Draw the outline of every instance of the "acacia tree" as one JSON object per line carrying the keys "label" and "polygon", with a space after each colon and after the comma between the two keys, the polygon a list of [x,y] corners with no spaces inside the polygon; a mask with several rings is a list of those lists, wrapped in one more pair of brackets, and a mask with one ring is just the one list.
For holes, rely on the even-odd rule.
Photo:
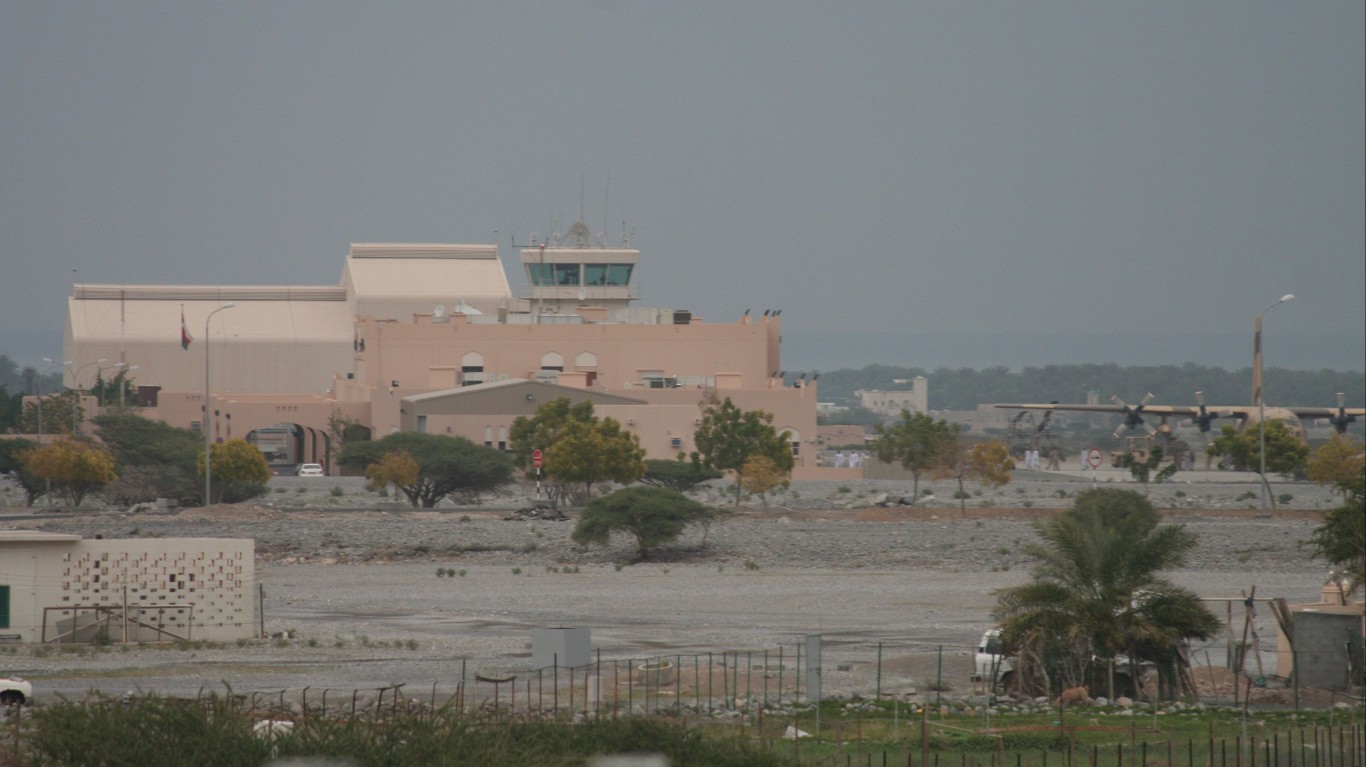
{"label": "acacia tree", "polygon": [[1126,452],[1121,458],[1121,466],[1128,469],[1135,480],[1143,486],[1145,497],[1148,493],[1150,480],[1160,484],[1174,475],[1178,471],[1177,460],[1173,460],[1168,466],[1157,470],[1163,460],[1164,454],[1162,446],[1154,444],[1149,452],[1146,458],[1140,461],[1133,452]]}
{"label": "acacia tree", "polygon": [[626,532],[636,539],[638,559],[646,559],[653,549],[673,541],[691,524],[708,525],[720,515],[719,510],[702,504],[675,491],[656,487],[632,486],[593,500],[585,507],[571,535],[572,540],[581,545],[607,545],[613,532]]}
{"label": "acacia tree", "polygon": [[741,481],[741,485],[744,491],[751,494],[759,495],[764,507],[768,507],[766,494],[780,487],[785,488],[789,486],[788,472],[781,471],[768,456],[756,454],[751,456],[745,461]]}
{"label": "acacia tree", "polygon": [[8,477],[16,482],[24,490],[26,506],[32,507],[36,500],[46,492],[46,483],[34,475],[21,459],[21,455],[37,447],[37,443],[30,440],[14,438],[15,439],[0,439],[0,478]]}
{"label": "acacia tree", "polygon": [[546,472],[551,479],[566,485],[583,485],[582,498],[590,498],[593,484],[606,481],[610,481],[625,485],[635,481],[645,474],[644,450],[640,445],[638,436],[622,429],[616,420],[608,418],[598,421],[568,420],[558,433],[544,454]]}
{"label": "acacia tree", "polygon": [[1160,525],[1161,516],[1146,498],[1134,491],[1103,488],[1080,492],[1072,508],[1055,518],[1034,524],[1042,542],[1027,544],[1023,549],[1036,563],[1029,583],[999,590],[993,615],[1000,623],[1007,646],[1041,645],[1068,652],[1080,667],[1092,655],[1111,660],[1119,653],[1127,652],[1131,660],[1143,658],[1166,661],[1171,647],[1184,638],[1210,638],[1222,625],[1194,593],[1167,580],[1161,573],[1183,565],[1197,537],[1179,525]]}
{"label": "acacia tree", "polygon": [[704,467],[720,471],[731,471],[735,473],[735,505],[739,503],[746,461],[753,455],[761,455],[770,459],[779,472],[790,473],[795,463],[786,432],[779,434],[772,425],[773,415],[761,410],[743,411],[728,397],[719,402],[713,397],[703,403],[700,424],[694,435],[694,441],[697,447],[696,460]]}
{"label": "acacia tree", "polygon": [[971,479],[993,488],[1000,487],[1010,482],[1015,465],[1008,448],[1004,443],[994,440],[966,445],[962,442],[956,425],[954,425],[955,437],[959,439],[954,449],[955,457],[949,472],[957,479],[961,514],[966,516],[966,502],[967,494],[964,488],[964,480]]}
{"label": "acacia tree", "polygon": [[877,425],[876,430],[877,436],[871,444],[872,451],[880,461],[887,463],[898,463],[912,473],[915,502],[919,500],[919,482],[922,475],[936,475],[945,473],[954,461],[957,444],[957,431],[943,419],[936,421],[928,414],[918,413],[913,414],[904,408],[901,412],[900,421],[890,426]]}
{"label": "acacia tree", "polygon": [[1366,469],[1366,446],[1361,442],[1348,435],[1335,433],[1329,440],[1312,453],[1306,463],[1305,470],[1308,478],[1319,485],[1334,485],[1346,500],[1350,493],[1352,483],[1360,478]]}
{"label": "acacia tree", "polygon": [[[211,502],[218,503],[226,501],[230,503],[251,498],[263,491],[263,486],[274,476],[264,455],[257,447],[238,437],[211,445]],[[205,473],[204,454],[202,449],[198,456],[197,467],[200,477]]]}
{"label": "acacia tree", "polygon": [[[418,480],[421,468],[406,450],[397,450],[384,454],[375,462],[366,467],[365,475],[374,488],[385,488],[390,485],[394,486],[397,493],[402,487],[414,485]],[[412,505],[416,506],[416,501],[410,498]]]}
{"label": "acacia tree", "polygon": [[114,456],[120,478],[101,490],[101,496],[110,501],[125,504],[147,502],[159,498],[174,498],[184,504],[202,500],[202,466],[197,470],[197,455],[203,448],[201,435],[162,422],[144,418],[129,411],[101,414],[94,419],[100,438]]}
{"label": "acacia tree", "polygon": [[[1266,477],[1261,472],[1261,435],[1258,429],[1250,427],[1241,431],[1231,425],[1224,425],[1221,430],[1220,436],[1211,441],[1207,451],[1214,456],[1227,456],[1234,469],[1257,473],[1274,509],[1276,503]],[[1289,429],[1284,422],[1277,420],[1267,420],[1263,425],[1266,450],[1265,470],[1285,476],[1292,476],[1304,467],[1309,451]]]}
{"label": "acacia tree", "polygon": [[1346,497],[1344,505],[1329,511],[1322,524],[1314,529],[1311,540],[1315,548],[1315,554],[1341,569],[1348,579],[1349,594],[1366,581],[1366,474],[1359,470],[1355,477],[1342,483]]}
{"label": "acacia tree", "polygon": [[347,442],[353,440],[369,440],[371,433],[371,429],[363,424],[360,420],[343,414],[340,409],[334,408],[328,417],[326,434],[328,438],[325,447],[325,460],[330,471],[334,459],[341,451]]}
{"label": "acacia tree", "polygon": [[114,459],[107,450],[90,442],[74,439],[64,439],[31,449],[19,455],[19,459],[34,477],[49,484],[52,492],[63,498],[72,509],[77,508],[89,493],[116,479]]}
{"label": "acacia tree", "polygon": [[680,453],[678,460],[665,460],[649,459],[645,460],[646,472],[639,480],[642,484],[670,489],[680,492],[684,492],[704,482],[720,478],[724,475],[719,471],[702,466],[696,453],[690,461]]}
{"label": "acacia tree", "polygon": [[397,432],[375,441],[353,442],[343,448],[340,459],[341,464],[361,471],[387,453],[402,450],[407,451],[420,468],[416,482],[399,488],[415,504],[430,509],[450,494],[465,500],[473,499],[480,493],[493,490],[511,481],[512,460],[501,451],[476,444],[465,438],[412,432]]}

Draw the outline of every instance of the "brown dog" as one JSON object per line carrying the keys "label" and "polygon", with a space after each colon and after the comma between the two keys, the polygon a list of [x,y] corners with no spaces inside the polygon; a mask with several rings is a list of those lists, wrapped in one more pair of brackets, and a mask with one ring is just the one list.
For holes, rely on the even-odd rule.
{"label": "brown dog", "polygon": [[1072,706],[1077,705],[1088,705],[1092,703],[1092,699],[1089,695],[1089,688],[1086,686],[1078,686],[1064,689],[1058,699],[1054,701],[1054,705]]}

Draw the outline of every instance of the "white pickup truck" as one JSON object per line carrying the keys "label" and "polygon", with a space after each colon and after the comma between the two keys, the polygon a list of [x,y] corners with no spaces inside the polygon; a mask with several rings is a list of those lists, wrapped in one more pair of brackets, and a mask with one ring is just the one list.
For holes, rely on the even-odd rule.
{"label": "white pickup truck", "polygon": [[[974,669],[970,678],[973,683],[986,683],[988,689],[1014,692],[1015,670],[1015,658],[1005,653],[1000,629],[990,629],[983,634],[974,655]],[[1129,659],[1124,656],[1116,656],[1114,666],[1114,688],[1116,695],[1134,697],[1137,692],[1129,674]],[[1099,667],[1107,663],[1093,658],[1097,668],[1092,669],[1096,677],[1090,689],[1097,691],[1107,688],[1108,682]],[[1151,664],[1140,662],[1140,674],[1152,669]]]}
{"label": "white pickup truck", "polygon": [[0,706],[24,705],[30,702],[32,698],[32,684],[18,677],[0,677]]}

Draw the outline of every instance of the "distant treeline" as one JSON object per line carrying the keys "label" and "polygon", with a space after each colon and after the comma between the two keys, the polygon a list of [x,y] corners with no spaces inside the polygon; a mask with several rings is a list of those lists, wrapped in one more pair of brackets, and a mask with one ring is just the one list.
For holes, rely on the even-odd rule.
{"label": "distant treeline", "polygon": [[[1176,365],[1126,367],[1115,364],[1050,365],[1013,371],[1005,366],[982,369],[923,368],[870,365],[858,370],[844,369],[819,373],[819,400],[849,406],[858,405],[856,390],[905,390],[911,388],[909,380],[922,375],[928,380],[930,410],[971,410],[980,404],[1060,401],[1064,403],[1085,402],[1088,390],[1097,392],[1101,403],[1108,403],[1113,394],[1130,403],[1137,403],[1148,392],[1154,393],[1154,404],[1193,404],[1195,390],[1204,390],[1207,403],[1219,405],[1251,405],[1252,368],[1234,370],[1189,363]],[[1348,407],[1366,405],[1366,373],[1334,370],[1302,371],[1269,368],[1264,371],[1264,398],[1268,405],[1336,406],[1336,392],[1345,392]],[[802,373],[789,371],[785,379],[791,382]]]}
{"label": "distant treeline", "polygon": [[42,373],[30,366],[21,368],[17,363],[6,355],[0,354],[0,389],[4,389],[10,394],[44,394],[61,390],[63,378],[63,369],[57,365],[55,371]]}

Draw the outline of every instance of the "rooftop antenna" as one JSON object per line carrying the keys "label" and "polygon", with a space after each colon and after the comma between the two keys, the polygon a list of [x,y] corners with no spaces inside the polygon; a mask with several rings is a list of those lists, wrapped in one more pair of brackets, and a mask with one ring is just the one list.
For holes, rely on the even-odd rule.
{"label": "rooftop antenna", "polygon": [[603,226],[600,238],[602,248],[606,246],[606,242],[608,223],[608,209],[610,197],[610,171],[606,177],[604,192]]}

